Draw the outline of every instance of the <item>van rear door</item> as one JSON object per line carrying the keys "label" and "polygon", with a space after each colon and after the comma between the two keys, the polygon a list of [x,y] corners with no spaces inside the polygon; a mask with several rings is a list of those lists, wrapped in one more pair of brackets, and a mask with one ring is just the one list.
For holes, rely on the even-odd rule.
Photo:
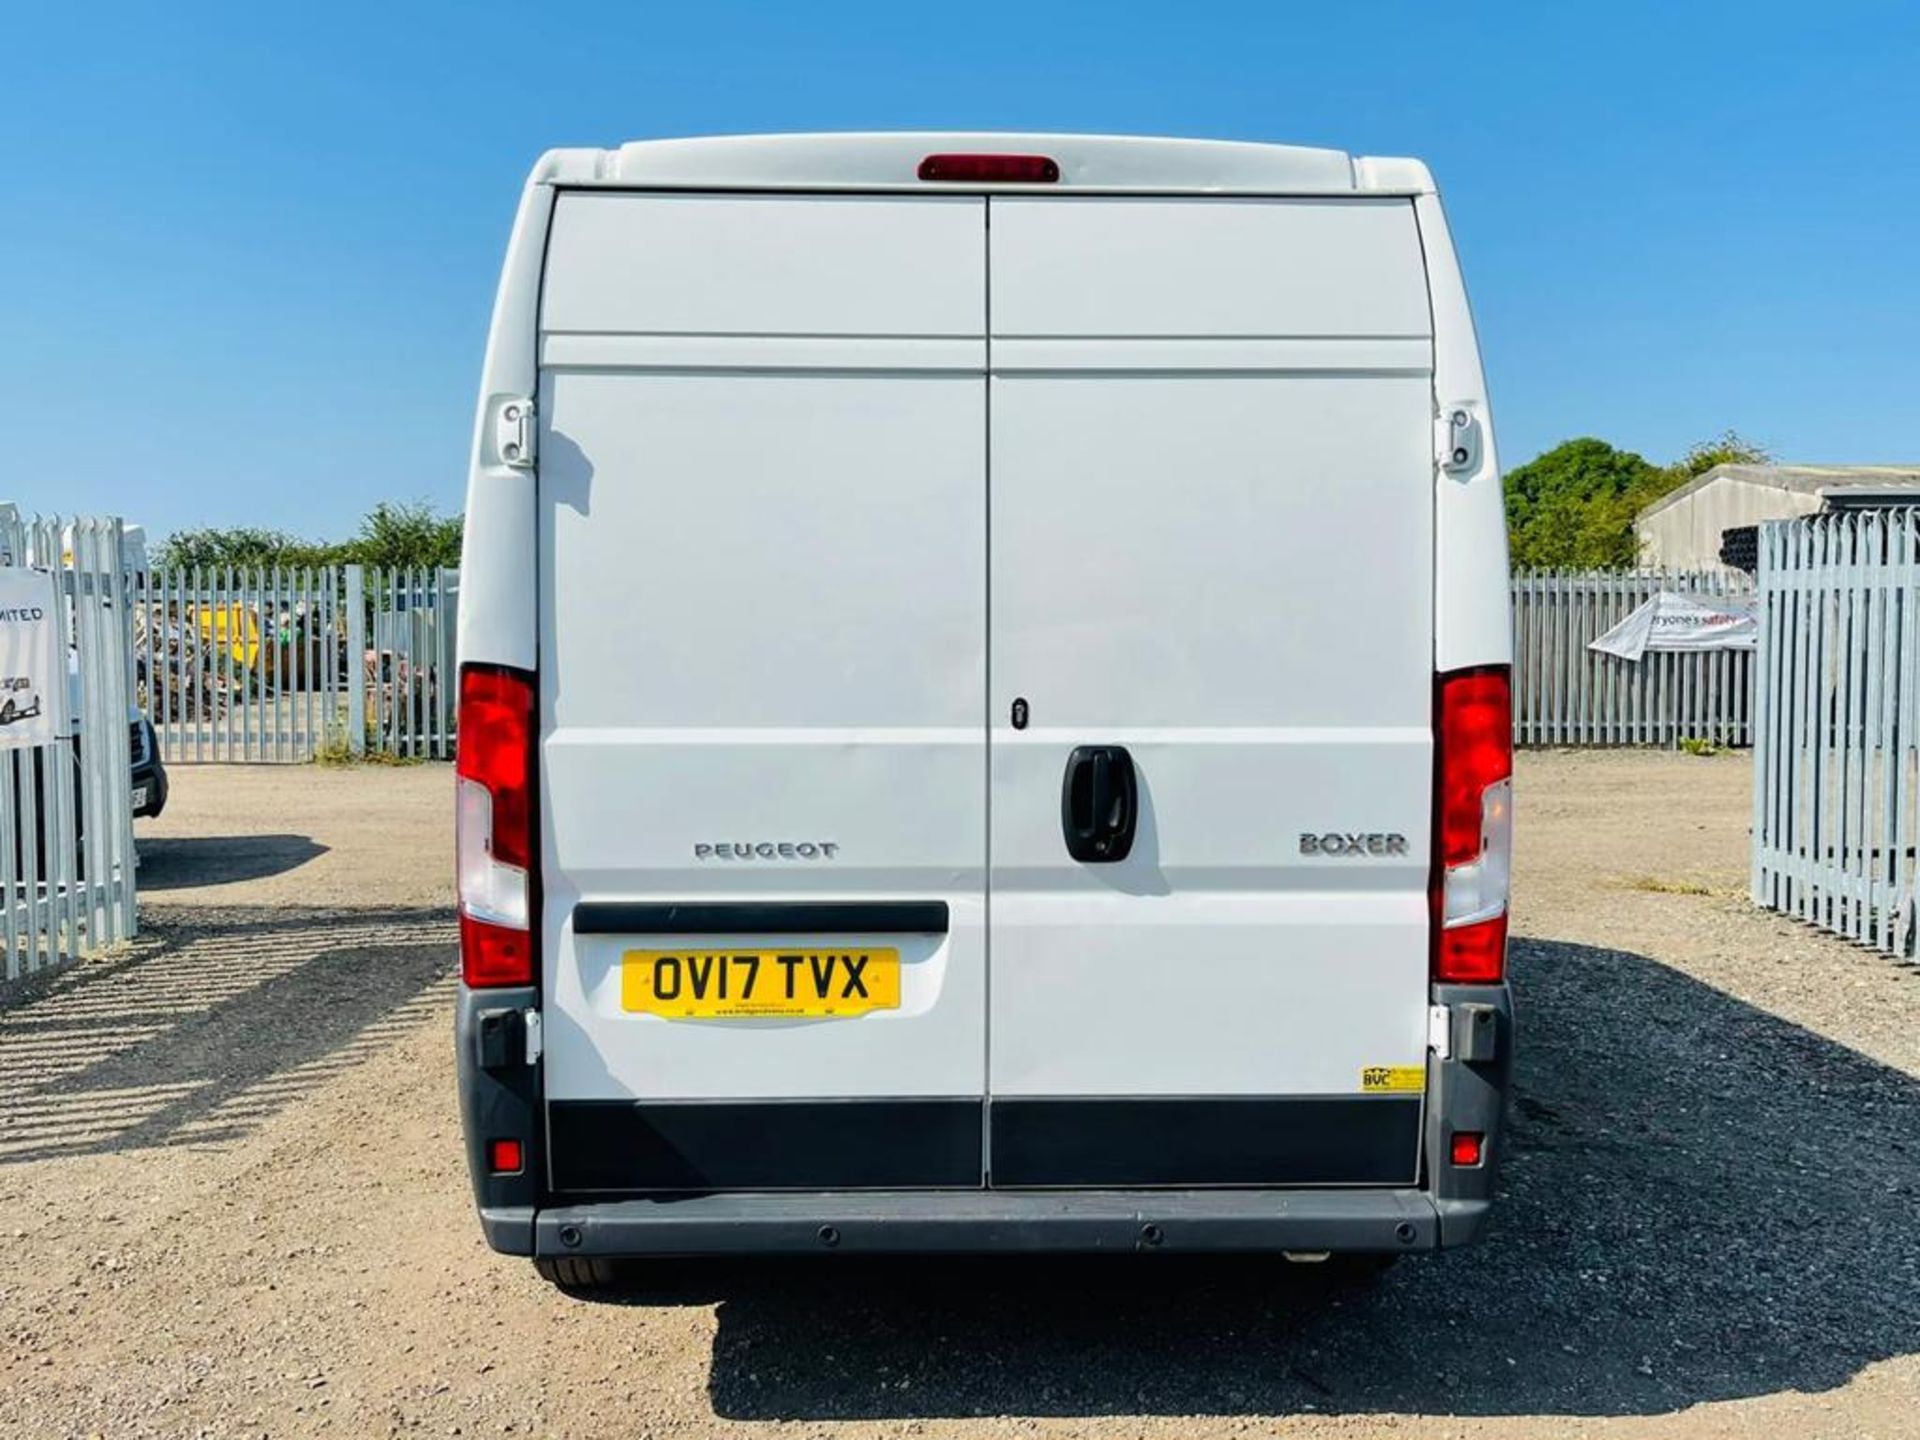
{"label": "van rear door", "polygon": [[557,197],[542,295],[540,412],[540,730],[545,1051],[552,1187],[557,1193],[980,1184],[985,1057],[985,201],[978,197],[574,192]]}
{"label": "van rear door", "polygon": [[[1432,330],[1413,206],[1402,199],[1060,197],[991,199],[991,811],[990,1162],[994,1186],[1410,1183],[1416,1177],[1427,1040],[1433,594]],[[1068,832],[1123,828],[1135,820],[1126,858],[1074,859]],[[1131,767],[1137,814],[1128,818],[1121,771]]]}

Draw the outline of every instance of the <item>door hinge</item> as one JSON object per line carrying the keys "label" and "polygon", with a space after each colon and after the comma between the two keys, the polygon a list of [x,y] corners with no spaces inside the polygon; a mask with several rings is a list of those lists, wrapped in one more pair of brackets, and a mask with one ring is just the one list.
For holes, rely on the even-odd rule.
{"label": "door hinge", "polygon": [[1443,406],[1435,424],[1436,461],[1444,472],[1456,475],[1470,473],[1479,467],[1482,449],[1482,427],[1469,403],[1456,401]]}
{"label": "door hinge", "polygon": [[1431,1005],[1428,1012],[1428,1046],[1435,1058],[1443,1060],[1451,1058],[1452,1042],[1450,1007],[1443,1005]]}
{"label": "door hinge", "polygon": [[525,1063],[530,1066],[536,1064],[543,1056],[543,1036],[541,1011],[535,1008],[528,1008],[523,1011],[524,1057]]}
{"label": "door hinge", "polygon": [[515,469],[531,469],[535,465],[537,441],[536,409],[533,399],[523,396],[501,396],[494,401],[493,447],[500,463]]}

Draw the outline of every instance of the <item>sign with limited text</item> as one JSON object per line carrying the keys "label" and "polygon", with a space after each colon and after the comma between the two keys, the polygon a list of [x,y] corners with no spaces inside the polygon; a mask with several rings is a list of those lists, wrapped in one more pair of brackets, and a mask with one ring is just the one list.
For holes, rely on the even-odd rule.
{"label": "sign with limited text", "polygon": [[9,566],[0,568],[0,748],[17,748],[47,744],[66,733],[67,664],[56,639],[55,607],[61,602],[54,576],[46,571]]}

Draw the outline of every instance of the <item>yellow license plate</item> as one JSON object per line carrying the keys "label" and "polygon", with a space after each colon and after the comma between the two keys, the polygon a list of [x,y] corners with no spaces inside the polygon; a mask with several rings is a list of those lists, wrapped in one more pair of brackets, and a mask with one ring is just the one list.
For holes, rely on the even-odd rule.
{"label": "yellow license plate", "polygon": [[847,1017],[900,1006],[900,957],[895,948],[851,948],[847,949],[669,950],[627,950],[623,956],[621,988],[623,1009],[675,1019],[757,1017]]}

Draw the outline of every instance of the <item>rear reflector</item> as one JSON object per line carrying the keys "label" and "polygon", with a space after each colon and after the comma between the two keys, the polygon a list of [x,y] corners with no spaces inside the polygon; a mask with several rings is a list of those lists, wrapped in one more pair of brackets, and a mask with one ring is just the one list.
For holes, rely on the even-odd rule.
{"label": "rear reflector", "polygon": [[1432,972],[1434,980],[1457,983],[1498,983],[1504,974],[1511,849],[1511,787],[1512,759],[1510,682],[1507,667],[1487,667],[1439,676],[1435,708],[1436,783],[1434,847]]}
{"label": "rear reflector", "polygon": [[459,917],[463,981],[471,988],[493,988],[533,984],[536,969],[531,932],[528,927],[502,925],[479,920],[462,912]]}
{"label": "rear reflector", "polygon": [[919,180],[939,182],[1014,183],[1054,183],[1060,179],[1060,168],[1052,158],[1040,155],[1005,154],[948,154],[929,154],[920,163],[917,171]]}
{"label": "rear reflector", "polygon": [[495,1139],[489,1142],[489,1169],[496,1174],[518,1174],[523,1169],[523,1149],[519,1139]]}
{"label": "rear reflector", "polygon": [[1508,920],[1504,913],[1491,919],[1473,923],[1441,927],[1438,932],[1433,961],[1433,977],[1443,982],[1469,984],[1498,984],[1504,975]]}
{"label": "rear reflector", "polygon": [[531,985],[536,972],[531,924],[533,905],[534,690],[532,676],[505,668],[468,666],[460,674],[456,776],[456,838],[457,896],[461,925],[463,979],[471,987]]}
{"label": "rear reflector", "polygon": [[1483,1135],[1479,1132],[1456,1132],[1451,1136],[1450,1151],[1451,1163],[1456,1166],[1476,1166],[1481,1163],[1483,1148]]}

